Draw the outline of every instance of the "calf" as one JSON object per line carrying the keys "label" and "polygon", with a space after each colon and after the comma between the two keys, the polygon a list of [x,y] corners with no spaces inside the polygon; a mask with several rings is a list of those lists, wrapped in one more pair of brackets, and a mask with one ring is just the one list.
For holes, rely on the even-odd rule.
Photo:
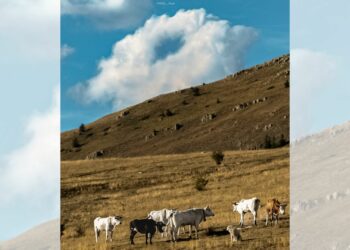
{"label": "calf", "polygon": [[208,206],[203,209],[195,208],[194,208],[183,211],[179,211],[172,213],[169,220],[169,224],[171,229],[171,236],[173,241],[177,241],[177,234],[179,230],[179,228],[184,226],[189,225],[189,234],[191,238],[192,229],[192,226],[196,227],[195,228],[196,238],[198,238],[198,233],[199,225],[202,221],[206,221],[206,218],[210,216],[214,216],[214,214],[212,210]]}
{"label": "calf", "polygon": [[106,232],[106,241],[108,240],[108,236],[110,233],[110,241],[112,241],[113,232],[116,226],[122,223],[122,221],[121,223],[122,217],[118,216],[110,216],[105,218],[97,217],[94,221],[94,227],[96,243],[98,242],[98,238],[100,234],[101,231],[105,230]]}
{"label": "calf", "polygon": [[233,205],[233,212],[238,212],[240,215],[240,226],[243,226],[244,222],[244,217],[245,213],[251,212],[253,214],[254,224],[255,225],[257,225],[256,220],[257,215],[259,207],[260,207],[260,201],[258,198],[254,197],[255,198],[248,199],[244,199],[238,202],[234,202]]}
{"label": "calf", "polygon": [[152,244],[152,238],[155,233],[157,230],[162,233],[163,232],[163,228],[165,224],[161,222],[155,222],[154,220],[150,219],[136,219],[130,222],[130,240],[131,244],[134,244],[134,238],[137,232],[143,234],[145,234],[146,238],[146,244],[148,244],[148,239],[150,240],[150,244]]}
{"label": "calf", "polygon": [[235,242],[236,241],[241,241],[242,239],[240,233],[240,228],[235,228],[234,226],[230,225],[229,225],[226,230],[230,233],[231,239],[231,243]]}
{"label": "calf", "polygon": [[275,198],[268,200],[268,201],[265,207],[266,207],[266,221],[265,225],[267,226],[269,221],[269,217],[271,216],[271,223],[272,225],[274,218],[275,220],[275,224],[279,223],[278,222],[279,216],[280,213],[281,215],[285,214],[285,209],[287,205],[288,204],[280,204],[280,202],[276,199]]}

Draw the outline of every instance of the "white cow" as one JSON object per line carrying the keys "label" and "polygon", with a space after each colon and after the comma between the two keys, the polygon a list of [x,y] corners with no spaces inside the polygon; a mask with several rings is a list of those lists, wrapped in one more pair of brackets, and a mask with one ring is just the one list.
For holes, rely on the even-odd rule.
{"label": "white cow", "polygon": [[179,228],[184,226],[189,225],[189,236],[191,237],[192,230],[192,226],[196,227],[195,228],[196,238],[198,238],[198,233],[199,225],[202,221],[206,221],[206,218],[214,215],[213,211],[208,206],[203,209],[199,208],[194,208],[183,211],[178,211],[171,214],[169,221],[169,225],[171,229],[171,236],[173,241],[177,241],[177,234],[179,230]]}
{"label": "white cow", "polygon": [[[168,224],[169,219],[172,213],[176,212],[176,210],[174,209],[163,209],[156,211],[152,211],[149,213],[147,218],[150,219],[154,220],[156,222],[161,222],[165,224],[166,225]],[[161,233],[161,237],[163,237],[165,232],[165,236],[167,236],[168,227],[166,226],[166,227],[163,233]]]}
{"label": "white cow", "polygon": [[108,236],[110,233],[110,241],[112,241],[112,238],[113,232],[116,226],[122,223],[122,217],[118,216],[110,216],[105,218],[97,217],[94,221],[94,229],[95,233],[96,243],[98,242],[98,238],[100,234],[101,231],[105,230],[106,232],[106,241],[108,240]]}
{"label": "white cow", "polygon": [[233,212],[237,212],[236,211],[240,214],[240,226],[243,226],[244,222],[244,217],[245,213],[251,212],[253,214],[254,220],[254,225],[257,225],[256,220],[257,215],[259,207],[260,207],[260,201],[258,198],[254,197],[255,198],[247,199],[243,199],[239,202],[234,202],[233,205]]}

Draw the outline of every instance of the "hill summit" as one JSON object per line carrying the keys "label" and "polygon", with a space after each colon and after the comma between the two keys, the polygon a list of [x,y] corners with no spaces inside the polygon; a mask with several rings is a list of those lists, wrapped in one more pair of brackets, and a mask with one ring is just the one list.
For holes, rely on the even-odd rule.
{"label": "hill summit", "polygon": [[284,55],[264,63],[238,72],[215,82],[185,89],[158,96],[138,104],[106,116],[80,128],[61,133],[61,160],[73,160],[102,157],[123,157],[166,154],[173,154],[193,152],[224,150],[240,150],[264,148],[282,146],[289,141],[289,55]]}

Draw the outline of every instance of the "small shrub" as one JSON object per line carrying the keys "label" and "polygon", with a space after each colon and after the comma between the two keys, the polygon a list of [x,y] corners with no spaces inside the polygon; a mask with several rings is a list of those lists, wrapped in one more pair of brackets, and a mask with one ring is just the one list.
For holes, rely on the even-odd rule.
{"label": "small shrub", "polygon": [[285,88],[289,88],[290,84],[289,80],[286,80],[284,83]]}
{"label": "small shrub", "polygon": [[185,100],[183,100],[182,103],[182,105],[188,105],[188,102]]}
{"label": "small shrub", "polygon": [[282,147],[288,144],[289,142],[285,139],[283,134],[282,133],[280,138],[276,143],[276,138],[273,136],[271,137],[268,135],[265,136],[264,148],[267,149],[275,148],[280,147]]}
{"label": "small shrub", "polygon": [[190,88],[193,96],[200,96],[200,91],[198,87],[192,87]]}
{"label": "small shrub", "polygon": [[81,146],[79,142],[77,137],[75,137],[72,142],[72,146],[75,148],[77,148]]}
{"label": "small shrub", "polygon": [[224,154],[220,151],[216,151],[212,153],[212,159],[217,163],[215,164],[220,165],[224,158]]}
{"label": "small shrub", "polygon": [[208,183],[208,180],[202,177],[198,177],[196,180],[195,187],[198,191],[203,191]]}
{"label": "small shrub", "polygon": [[81,124],[79,128],[79,132],[82,133],[83,133],[87,130],[86,129],[84,124]]}

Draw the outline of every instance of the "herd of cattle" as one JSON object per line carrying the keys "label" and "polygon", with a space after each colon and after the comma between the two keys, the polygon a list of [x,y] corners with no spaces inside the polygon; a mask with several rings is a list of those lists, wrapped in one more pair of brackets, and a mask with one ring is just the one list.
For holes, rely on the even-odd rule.
{"label": "herd of cattle", "polygon": [[[196,238],[198,238],[198,232],[199,226],[202,221],[206,221],[207,217],[214,216],[214,212],[208,206],[204,208],[194,208],[183,211],[178,211],[175,209],[164,209],[156,211],[151,211],[145,219],[135,219],[130,222],[130,243],[134,245],[134,238],[137,233],[145,234],[146,240],[146,244],[148,244],[148,239],[151,245],[152,243],[152,238],[157,231],[161,232],[161,237],[170,235],[172,241],[176,242],[181,230],[179,229],[189,225],[189,235],[191,238],[192,228],[193,226],[195,230]],[[234,202],[232,206],[234,212],[238,212],[240,215],[240,227],[229,225],[226,230],[230,233],[231,238],[231,242],[236,241],[241,239],[240,230],[244,223],[244,215],[249,212],[253,214],[253,221],[254,225],[257,225],[256,220],[258,211],[260,207],[260,200],[255,197],[250,199],[244,199],[238,202]],[[97,217],[94,221],[94,227],[96,242],[97,243],[101,231],[106,231],[106,242],[108,239],[112,241],[113,230],[122,223],[122,216],[110,216],[105,218]],[[265,225],[267,226],[271,217],[271,224],[275,221],[276,225],[278,222],[279,214],[285,214],[286,204],[282,204],[276,199],[270,199],[265,206],[266,214],[266,220]]]}

